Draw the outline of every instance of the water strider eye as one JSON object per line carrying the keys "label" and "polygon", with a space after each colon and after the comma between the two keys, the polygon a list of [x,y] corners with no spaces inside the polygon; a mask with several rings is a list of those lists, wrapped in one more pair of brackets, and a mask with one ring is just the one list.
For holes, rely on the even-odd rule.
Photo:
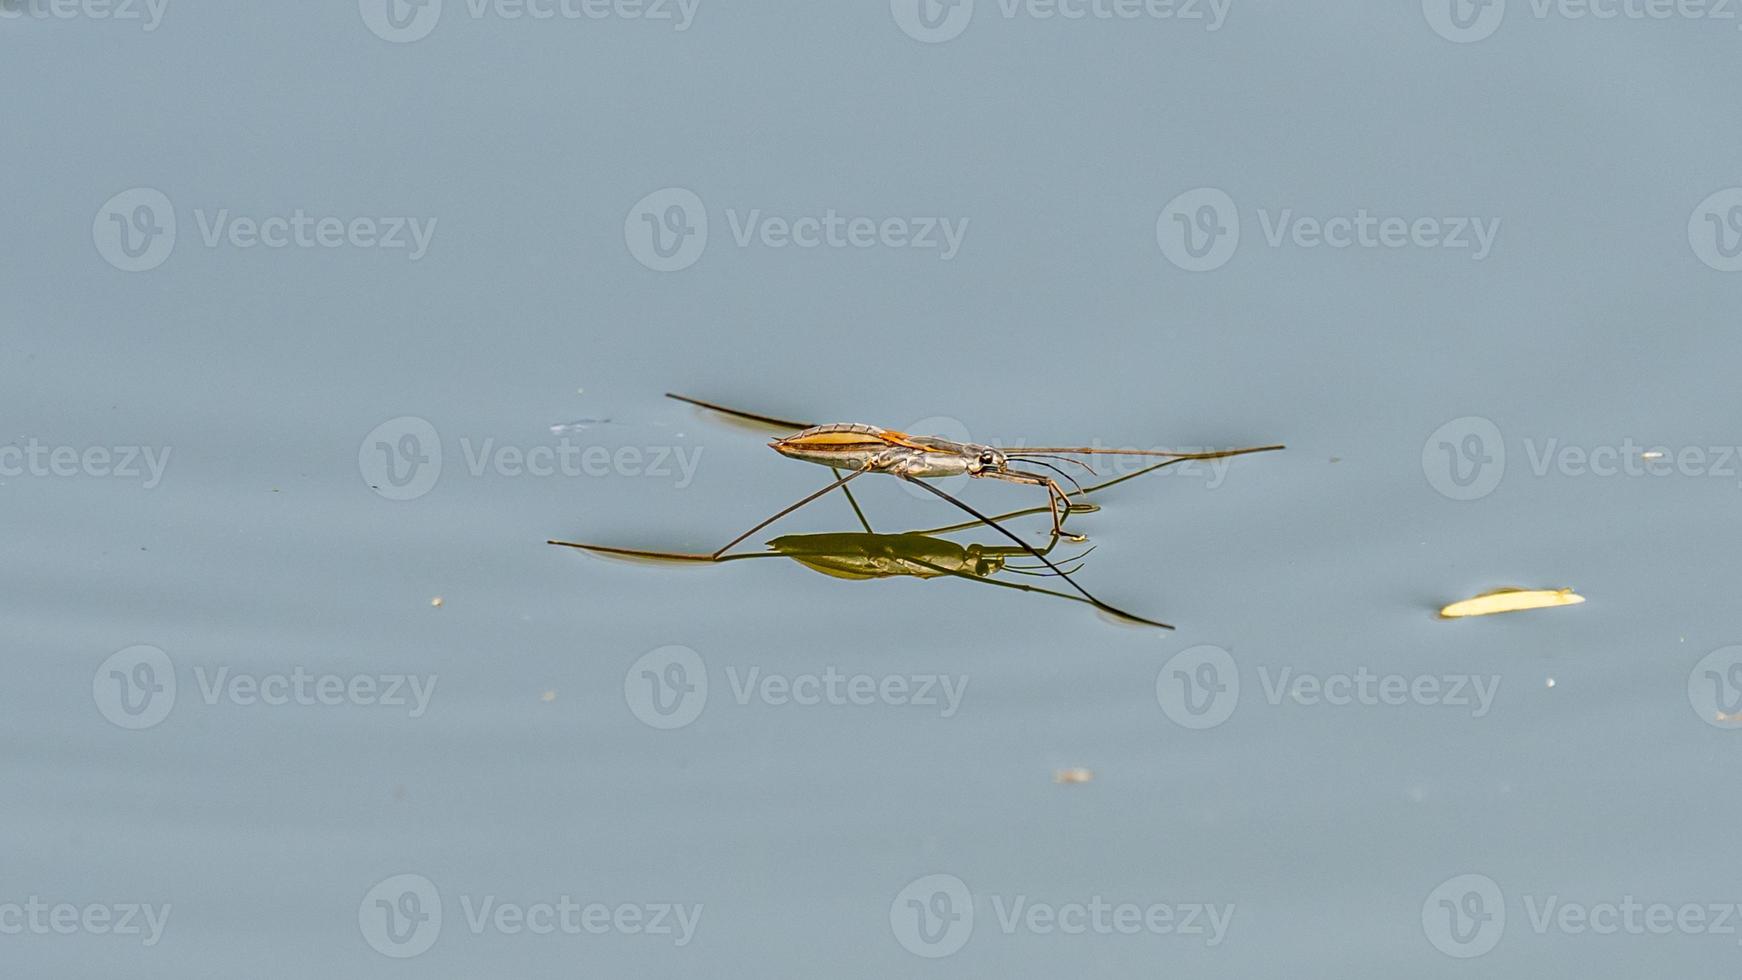
{"label": "water strider eye", "polygon": [[979,458],[979,462],[983,465],[992,465],[995,461],[995,456],[991,451],[981,452]]}

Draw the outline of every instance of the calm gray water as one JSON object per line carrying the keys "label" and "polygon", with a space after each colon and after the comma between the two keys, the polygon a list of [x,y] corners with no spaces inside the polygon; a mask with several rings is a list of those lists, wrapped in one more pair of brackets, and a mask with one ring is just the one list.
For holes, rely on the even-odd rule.
{"label": "calm gray water", "polygon": [[[9,194],[0,195],[0,481],[5,668],[0,690],[0,974],[22,977],[925,976],[1487,977],[1719,975],[1739,958],[1735,840],[1742,650],[1735,600],[1742,133],[1734,107],[1742,24],[1727,5],[1472,3],[1169,3],[1038,1],[677,4],[365,0],[303,5],[7,0],[0,8]],[[1202,447],[1287,442],[1288,452],[1162,471],[1111,490],[1072,526],[1096,546],[1077,578],[1105,599],[1178,625],[1171,633],[1116,624],[1083,605],[950,579],[840,580],[779,558],[688,569],[606,560],[543,544],[548,537],[706,551],[829,477],[765,449],[766,436],[660,397],[673,390],[807,421],[858,421],[1002,444]],[[1585,605],[1456,622],[1434,618],[1441,604],[1501,587],[1578,588]],[[946,503],[877,475],[855,485],[879,532],[957,521]],[[839,496],[754,537],[857,530]],[[1042,503],[1033,490],[978,481],[945,489],[999,511]]]}

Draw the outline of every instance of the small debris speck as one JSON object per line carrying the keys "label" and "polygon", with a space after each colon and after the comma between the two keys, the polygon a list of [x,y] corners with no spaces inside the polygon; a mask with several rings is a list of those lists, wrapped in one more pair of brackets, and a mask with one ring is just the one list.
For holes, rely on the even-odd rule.
{"label": "small debris speck", "polygon": [[439,608],[444,605],[444,600],[442,596],[437,596],[430,599],[430,604],[432,607]]}
{"label": "small debris speck", "polygon": [[1054,782],[1061,784],[1077,784],[1090,782],[1095,777],[1091,769],[1077,767],[1057,770],[1054,775]]}

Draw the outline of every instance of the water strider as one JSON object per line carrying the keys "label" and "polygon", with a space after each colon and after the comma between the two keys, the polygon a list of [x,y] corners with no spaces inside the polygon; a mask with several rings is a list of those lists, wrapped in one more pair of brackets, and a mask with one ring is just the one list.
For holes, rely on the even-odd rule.
{"label": "water strider", "polygon": [[[1080,496],[1169,464],[1192,460],[1205,460],[1283,449],[1280,444],[1197,454],[1081,447],[1045,447],[1002,450],[988,445],[959,442],[936,436],[912,435],[861,423],[806,424],[733,409],[677,394],[667,394],[671,398],[747,421],[799,431],[768,444],[784,456],[831,467],[838,479],[749,528],[712,553],[670,553],[556,541],[547,542],[618,556],[709,562],[731,560],[725,553],[754,533],[835,490],[843,490],[869,534],[870,527],[847,485],[866,473],[887,473],[919,486],[973,516],[974,523],[990,526],[1071,586],[1088,603],[1115,616],[1166,629],[1172,626],[1115,608],[1094,597],[1041,551],[1021,540],[999,522],[1009,515],[993,518],[923,480],[963,475],[1045,487],[1054,543],[1062,533],[1063,523],[1073,507],[1069,494],[1049,475],[1011,467],[1011,462],[1045,467],[1066,478]],[[1052,459],[1080,466],[1091,474],[1095,471],[1076,455],[1159,456],[1164,462],[1084,491],[1065,471],[1044,460]],[[959,569],[941,574],[968,575]]]}

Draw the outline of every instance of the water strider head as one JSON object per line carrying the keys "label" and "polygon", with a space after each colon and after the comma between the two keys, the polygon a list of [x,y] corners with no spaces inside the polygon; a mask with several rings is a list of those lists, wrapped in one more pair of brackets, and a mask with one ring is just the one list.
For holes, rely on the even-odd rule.
{"label": "water strider head", "polygon": [[1008,471],[1008,458],[1006,454],[992,447],[974,444],[964,444],[964,448],[971,456],[967,466],[968,476],[981,476]]}

